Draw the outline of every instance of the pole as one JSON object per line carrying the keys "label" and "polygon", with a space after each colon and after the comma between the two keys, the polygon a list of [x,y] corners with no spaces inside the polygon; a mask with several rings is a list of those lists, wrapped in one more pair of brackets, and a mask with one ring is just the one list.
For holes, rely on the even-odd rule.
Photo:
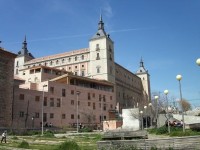
{"label": "pole", "polygon": [[78,105],[80,91],[78,91],[76,92],[77,96],[77,134],[79,131],[79,117],[78,119],[79,115],[79,105],[78,107],[79,103]]}
{"label": "pole", "polygon": [[180,98],[182,111],[182,115],[183,129],[184,134],[185,132],[185,125],[184,118],[184,114],[183,101],[182,97],[181,84],[180,80],[179,79],[179,84],[180,94]]}
{"label": "pole", "polygon": [[167,106],[167,118],[168,128],[168,132],[170,135],[170,128],[169,119],[169,115],[168,102],[167,94],[166,93]]}
{"label": "pole", "polygon": [[44,107],[43,109],[44,101],[44,87],[47,87],[47,85],[43,85],[43,92],[42,105],[42,115],[41,113],[42,117],[42,128],[41,126],[42,130],[42,137],[43,135],[44,129],[43,128],[44,124],[43,119],[44,116],[43,115],[44,109],[43,111]]}
{"label": "pole", "polygon": [[145,109],[146,119],[146,130],[147,128],[147,108]]}

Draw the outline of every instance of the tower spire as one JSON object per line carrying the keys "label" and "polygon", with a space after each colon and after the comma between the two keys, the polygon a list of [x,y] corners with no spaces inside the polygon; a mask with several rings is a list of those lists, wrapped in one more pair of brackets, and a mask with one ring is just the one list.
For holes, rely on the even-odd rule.
{"label": "tower spire", "polygon": [[27,51],[28,52],[26,39],[26,34],[25,36],[23,44],[22,42],[23,46],[22,44],[22,48],[26,54]]}
{"label": "tower spire", "polygon": [[98,30],[104,30],[104,25],[102,17],[102,14],[100,14],[100,20],[98,24]]}
{"label": "tower spire", "polygon": [[142,58],[141,56],[140,67],[144,67],[144,64]]}

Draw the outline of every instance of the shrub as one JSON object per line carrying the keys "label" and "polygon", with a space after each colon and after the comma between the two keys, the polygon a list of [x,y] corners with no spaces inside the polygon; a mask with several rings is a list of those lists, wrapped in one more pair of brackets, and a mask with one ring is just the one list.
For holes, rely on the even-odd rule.
{"label": "shrub", "polygon": [[44,137],[50,137],[48,138],[54,137],[54,133],[51,131],[45,131],[44,133]]}
{"label": "shrub", "polygon": [[79,129],[79,132],[92,132],[93,131],[92,128],[88,127],[84,127],[84,128]]}
{"label": "shrub", "polygon": [[25,141],[23,141],[17,146],[20,148],[29,148],[29,143]]}
{"label": "shrub", "polygon": [[81,150],[77,143],[73,141],[65,141],[65,142],[58,146],[59,147],[55,150]]}

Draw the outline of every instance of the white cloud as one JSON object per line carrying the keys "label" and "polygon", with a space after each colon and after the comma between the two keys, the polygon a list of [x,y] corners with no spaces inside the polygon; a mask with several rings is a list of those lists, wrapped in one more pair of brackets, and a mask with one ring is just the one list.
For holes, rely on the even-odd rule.
{"label": "white cloud", "polygon": [[109,18],[113,17],[113,12],[112,8],[109,3],[110,2],[105,2],[103,7],[102,10],[104,15]]}

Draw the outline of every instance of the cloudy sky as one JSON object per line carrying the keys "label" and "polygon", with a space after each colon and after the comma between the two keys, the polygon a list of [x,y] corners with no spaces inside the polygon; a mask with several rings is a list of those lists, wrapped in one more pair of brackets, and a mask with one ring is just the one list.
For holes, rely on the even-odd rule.
{"label": "cloudy sky", "polygon": [[28,48],[31,53],[36,57],[40,57],[44,56],[88,47],[88,41],[97,30],[97,26],[99,19],[100,13],[102,13],[106,32],[109,33],[115,45],[115,61],[133,72],[137,71],[141,57],[143,58],[145,67],[149,72],[151,79],[151,88],[152,92],[159,92],[162,94],[165,89],[169,90],[169,97],[172,102],[171,96],[175,100],[179,99],[179,87],[176,78],[177,73],[182,75],[182,87],[183,97],[192,103],[193,107],[200,106],[200,68],[195,63],[196,59],[200,57],[200,1],[198,0],[116,0],[19,0],[0,0],[0,42],[0,46],[12,52],[16,53],[21,49],[25,34],[27,36]]}

